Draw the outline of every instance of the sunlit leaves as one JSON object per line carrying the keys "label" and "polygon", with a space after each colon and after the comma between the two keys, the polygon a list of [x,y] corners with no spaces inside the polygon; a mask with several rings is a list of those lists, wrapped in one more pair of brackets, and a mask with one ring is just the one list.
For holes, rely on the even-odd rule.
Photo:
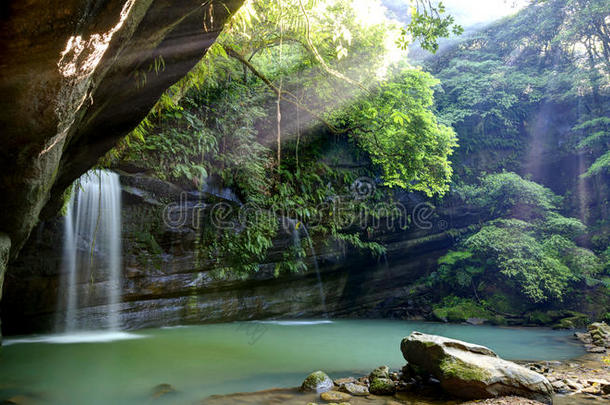
{"label": "sunlit leaves", "polygon": [[409,70],[404,72],[400,78],[383,84],[369,97],[347,110],[348,125],[353,127],[352,135],[357,142],[370,156],[372,161],[381,168],[385,184],[389,186],[421,191],[431,196],[436,194],[441,195],[447,191],[452,170],[448,159],[457,143],[455,135],[452,129],[439,123],[431,109],[433,101],[433,86],[439,82],[428,74],[417,70]]}
{"label": "sunlit leaves", "polygon": [[459,36],[463,33],[463,28],[455,22],[454,16],[445,15],[446,9],[441,1],[435,6],[429,2],[425,1],[414,0],[411,9],[411,19],[407,27],[402,29],[401,35],[396,44],[404,50],[415,40],[419,40],[420,44],[422,48],[431,52],[436,52],[438,49],[438,39],[448,37],[452,34]]}

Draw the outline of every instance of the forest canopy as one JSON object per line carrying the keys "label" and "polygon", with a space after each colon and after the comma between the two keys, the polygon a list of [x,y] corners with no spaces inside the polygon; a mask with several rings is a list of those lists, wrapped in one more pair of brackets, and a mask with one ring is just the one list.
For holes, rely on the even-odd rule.
{"label": "forest canopy", "polygon": [[[609,176],[609,117],[608,4],[604,0],[534,1],[522,11],[460,39],[417,62],[408,57],[411,44],[433,52],[439,49],[439,38],[463,33],[442,5],[416,1],[404,23],[394,20],[379,1],[341,0],[248,0],[192,72],[168,91],[143,122],[102,163],[108,166],[130,165],[149,169],[157,178],[203,192],[212,187],[231,191],[231,205],[249,208],[241,216],[234,211],[224,219],[237,225],[227,229],[204,228],[197,238],[198,260],[212,264],[220,273],[247,276],[257,271],[289,223],[293,233],[305,239],[284,250],[275,268],[276,274],[308,270],[307,258],[316,246],[336,244],[379,258],[386,253],[386,245],[373,226],[357,228],[349,218],[355,212],[370,212],[380,224],[380,217],[394,215],[386,207],[405,198],[439,205],[457,200],[480,218],[465,229],[447,229],[455,242],[430,273],[420,279],[443,305],[468,308],[473,314],[498,305],[498,297],[510,297],[512,305],[539,306],[565,305],[579,289],[609,285],[608,222],[603,211],[609,204],[602,185],[597,196],[558,191],[540,169],[544,159],[579,158],[577,183],[565,186],[582,193],[588,183]],[[364,198],[352,198],[364,178],[373,191]],[[161,60],[138,77],[143,78],[164,68]],[[339,212],[334,203],[348,198],[349,213]],[[553,148],[552,157],[535,154],[543,148]],[[409,216],[401,229],[411,226]]]}
{"label": "forest canopy", "polygon": [[[452,173],[450,157],[457,144],[455,131],[439,122],[434,112],[434,89],[439,83],[431,75],[407,64],[406,43],[421,39],[432,48],[438,36],[450,35],[449,27],[459,30],[452,19],[426,2],[413,4],[412,16],[421,15],[407,30],[386,16],[381,2],[349,0],[282,0],[278,1],[248,1],[234,17],[204,58],[187,77],[170,89],[141,125],[107,157],[108,163],[150,167],[158,178],[200,188],[212,180],[236,191],[242,203],[256,204],[258,210],[271,210],[280,204],[295,212],[301,221],[307,222],[314,218],[326,218],[310,230],[313,235],[328,235],[339,241],[381,254],[383,247],[375,242],[362,240],[360,232],[343,230],[325,206],[327,199],[348,194],[355,179],[361,176],[379,179],[379,185],[423,192],[429,196],[442,196],[448,191]],[[218,262],[222,268],[244,271],[256,270],[279,230],[272,220],[256,218],[244,232],[202,235],[203,255]],[[327,161],[323,151],[333,144],[344,144],[359,168],[353,171]],[[298,261],[304,251],[290,253],[284,267],[294,270],[304,265]],[[359,204],[373,204],[384,199],[378,195]]]}

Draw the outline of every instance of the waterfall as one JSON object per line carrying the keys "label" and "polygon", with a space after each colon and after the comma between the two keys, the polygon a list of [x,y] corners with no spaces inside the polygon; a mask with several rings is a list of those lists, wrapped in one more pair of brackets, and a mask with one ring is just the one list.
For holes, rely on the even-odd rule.
{"label": "waterfall", "polygon": [[[85,329],[104,329],[115,330],[119,329],[120,272],[122,267],[121,252],[121,208],[119,176],[115,173],[103,170],[93,170],[84,175],[74,184],[74,191],[68,204],[64,225],[64,241],[62,265],[63,282],[59,292],[59,301],[65,311],[64,332],[72,332]],[[105,312],[88,317],[79,313],[79,307],[103,307]]]}
{"label": "waterfall", "polygon": [[302,228],[308,241],[316,273],[321,304],[324,315],[328,320],[328,316],[325,297],[323,289],[323,285],[318,263],[317,259],[317,255],[311,238],[305,224],[301,222],[299,227],[299,223],[295,220],[287,218],[283,219],[288,222],[292,226],[293,243],[295,247],[301,247],[301,241],[299,229]]}

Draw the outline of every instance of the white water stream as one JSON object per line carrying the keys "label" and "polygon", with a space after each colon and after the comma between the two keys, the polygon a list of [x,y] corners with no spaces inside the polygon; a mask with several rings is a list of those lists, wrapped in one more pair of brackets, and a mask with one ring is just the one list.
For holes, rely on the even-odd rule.
{"label": "white water stream", "polygon": [[[58,330],[68,333],[86,329],[98,329],[118,330],[120,325],[119,312],[119,301],[121,292],[120,281],[122,264],[121,253],[121,193],[119,177],[116,173],[103,170],[95,170],[85,174],[75,183],[74,190],[68,206],[65,220],[63,261],[63,278],[60,293],[59,305],[65,314],[62,324],[58,325]],[[99,306],[105,310],[103,316],[89,317],[79,315],[79,308]],[[103,283],[102,290],[96,287],[94,291],[102,291],[101,296],[94,294],[93,283]]]}

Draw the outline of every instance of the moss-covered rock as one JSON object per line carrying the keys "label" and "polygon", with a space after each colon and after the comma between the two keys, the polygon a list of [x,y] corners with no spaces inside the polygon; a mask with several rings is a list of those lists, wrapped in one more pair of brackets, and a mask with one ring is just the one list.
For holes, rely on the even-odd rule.
{"label": "moss-covered rock", "polygon": [[573,311],[568,311],[565,313],[570,315],[558,321],[557,323],[553,325],[553,329],[569,329],[586,328],[590,321],[589,317],[587,315]]}
{"label": "moss-covered rock", "polygon": [[604,336],[606,335],[610,335],[610,326],[604,322],[597,322],[590,324],[587,328],[587,329],[591,334],[596,333],[597,333]]}
{"label": "moss-covered rock", "polygon": [[369,390],[372,394],[379,395],[393,395],[396,391],[395,383],[391,379],[387,378],[374,378],[370,383]]}
{"label": "moss-covered rock", "polygon": [[330,390],[334,387],[334,383],[327,374],[319,370],[312,373],[306,377],[301,386],[301,390],[305,391],[322,393]]}
{"label": "moss-covered rock", "polygon": [[372,380],[376,378],[389,378],[389,367],[384,365],[385,366],[380,366],[374,369],[369,375],[369,379]]}
{"label": "moss-covered rock", "polygon": [[587,327],[589,337],[592,344],[596,346],[605,348],[610,347],[610,326],[604,322],[597,322],[593,323]]}
{"label": "moss-covered rock", "polygon": [[346,393],[335,391],[329,391],[322,393],[320,397],[321,399],[327,402],[343,402],[348,401],[351,399],[351,395],[350,395]]}
{"label": "moss-covered rock", "polygon": [[500,359],[493,351],[485,347],[444,337],[413,332],[410,336],[404,339],[401,344],[401,350],[411,369],[429,373],[441,382],[441,387],[451,395],[467,399],[479,399],[512,395],[525,397],[548,403],[551,399],[553,388],[545,377],[520,365]]}
{"label": "moss-covered rock", "polygon": [[471,364],[466,363],[460,359],[447,356],[441,360],[439,367],[442,373],[445,378],[452,378],[473,381],[485,381],[491,377],[491,373],[490,373],[484,369]]}

